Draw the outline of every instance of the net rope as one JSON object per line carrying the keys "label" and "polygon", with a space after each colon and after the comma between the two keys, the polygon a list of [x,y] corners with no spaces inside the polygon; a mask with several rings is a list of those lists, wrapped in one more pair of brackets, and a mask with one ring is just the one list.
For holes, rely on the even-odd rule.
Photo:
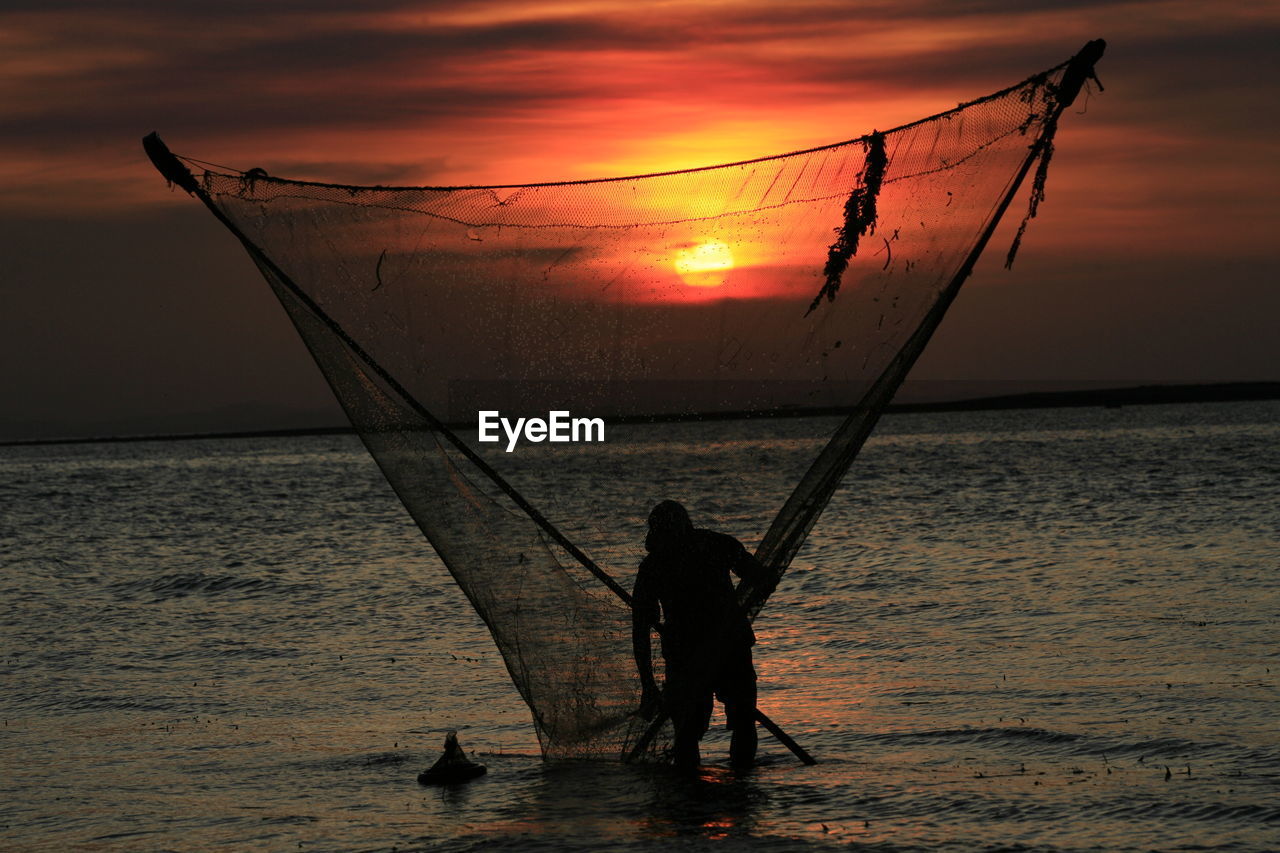
{"label": "net rope", "polygon": [[[742,454],[747,467],[714,482],[688,483],[692,462],[672,444],[666,475],[648,477],[663,498],[682,487],[712,493],[754,482],[753,512],[734,513],[733,523],[770,571],[768,583],[739,591],[753,618],[773,591],[969,271],[1023,178],[1036,162],[1045,165],[1059,116],[1084,81],[1079,63],[1067,62],[1002,91],[896,129],[805,151],[712,167],[613,179],[480,187],[368,187],[286,180],[257,169],[241,172],[171,155],[152,137],[147,149],[165,177],[200,197],[239,238],[283,305],[373,458],[490,631],[532,719],[544,754],[555,758],[662,754],[671,734],[636,716],[640,686],[631,653],[629,596],[612,578],[629,575],[639,557],[637,542],[621,539],[614,515],[643,516],[649,504],[627,487],[629,471],[592,468],[590,445],[543,445],[525,454],[478,442],[473,429],[480,409],[511,418],[561,411],[613,420],[690,419],[837,409],[845,415],[821,451],[802,465],[766,441]],[[1043,175],[1037,174],[1029,216],[1043,196]],[[633,461],[654,449],[640,442]]]}

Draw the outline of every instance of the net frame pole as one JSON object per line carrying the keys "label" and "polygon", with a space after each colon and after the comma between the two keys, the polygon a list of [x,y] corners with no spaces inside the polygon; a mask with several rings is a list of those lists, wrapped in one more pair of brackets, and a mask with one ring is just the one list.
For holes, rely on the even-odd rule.
{"label": "net frame pole", "polygon": [[[210,211],[240,242],[256,263],[266,268],[358,357],[408,405],[475,465],[542,529],[629,607],[634,608],[631,594],[580,549],[456,434],[428,410],[283,271],[233,222],[221,211],[188,170],[167,147],[155,131],[143,138],[143,148],[158,171],[169,181],[200,200]],[[816,762],[775,723],[757,708],[755,718],[807,765]]]}
{"label": "net frame pole", "polygon": [[[838,486],[887,405],[914,365],[971,273],[1029,172],[1051,146],[1059,118],[1074,102],[1085,82],[1095,76],[1094,67],[1105,51],[1106,41],[1097,39],[1086,43],[1067,63],[1062,77],[1054,92],[1056,103],[1005,194],[994,210],[989,222],[957,271],[907,343],[894,357],[872,387],[838,429],[827,446],[835,442],[845,428],[861,420],[867,411],[875,412],[874,417],[866,418],[854,435],[851,448],[842,464],[824,474],[822,494],[829,498]],[[770,552],[772,528],[766,533],[756,554],[767,566],[784,571],[801,546],[826,505],[826,501],[813,501],[818,508],[804,521],[799,531],[784,536]],[[740,599],[753,619],[776,588],[782,572],[778,572],[772,583],[740,590]],[[800,499],[798,485],[778,516],[783,516],[789,504]],[[816,470],[823,459],[820,455],[810,470]]]}
{"label": "net frame pole", "polygon": [[629,593],[570,540],[548,519],[454,432],[425,407],[282,270],[233,222],[222,212],[181,162],[169,150],[154,131],[143,140],[145,150],[162,175],[199,199],[213,214],[241,243],[257,264],[266,268],[367,366],[417,414],[476,466],[548,535],[611,590],[629,604]]}

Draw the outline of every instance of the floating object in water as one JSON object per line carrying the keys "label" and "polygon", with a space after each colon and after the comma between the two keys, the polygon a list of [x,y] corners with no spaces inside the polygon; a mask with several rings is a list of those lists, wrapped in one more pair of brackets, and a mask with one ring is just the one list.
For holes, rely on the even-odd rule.
{"label": "floating object in water", "polygon": [[487,770],[486,766],[470,761],[458,743],[456,731],[450,731],[445,740],[443,754],[429,769],[418,775],[418,783],[425,785],[439,785],[464,783],[485,774]]}

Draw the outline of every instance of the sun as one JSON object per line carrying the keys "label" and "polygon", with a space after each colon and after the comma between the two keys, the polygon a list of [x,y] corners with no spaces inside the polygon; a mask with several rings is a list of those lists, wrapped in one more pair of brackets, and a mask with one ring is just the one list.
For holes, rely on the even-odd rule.
{"label": "sun", "polygon": [[685,283],[695,287],[717,287],[725,283],[727,271],[734,267],[734,258],[728,245],[718,241],[709,241],[691,247],[678,249],[675,255],[675,269]]}

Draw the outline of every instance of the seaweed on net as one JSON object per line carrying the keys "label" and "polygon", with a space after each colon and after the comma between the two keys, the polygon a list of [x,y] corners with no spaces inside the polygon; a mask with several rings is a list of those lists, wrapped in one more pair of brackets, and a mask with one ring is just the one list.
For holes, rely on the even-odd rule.
{"label": "seaweed on net", "polygon": [[829,302],[834,300],[850,260],[857,252],[861,237],[874,233],[877,219],[876,204],[887,165],[884,135],[874,131],[865,142],[867,152],[865,165],[859,176],[860,184],[850,195],[844,206],[844,223],[836,229],[837,241],[829,247],[827,261],[823,270],[825,278],[824,284],[809,306],[807,313],[816,310],[824,296]]}

